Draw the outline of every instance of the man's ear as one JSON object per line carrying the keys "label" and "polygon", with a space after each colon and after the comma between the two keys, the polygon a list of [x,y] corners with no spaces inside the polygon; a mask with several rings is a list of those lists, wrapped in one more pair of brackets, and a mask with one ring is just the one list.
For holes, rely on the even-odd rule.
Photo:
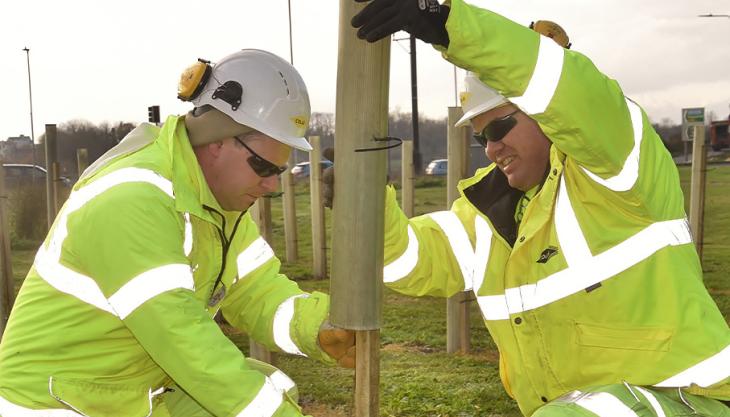
{"label": "man's ear", "polygon": [[223,142],[224,141],[220,140],[208,144],[206,145],[208,153],[215,158],[217,158],[221,155],[223,151],[222,146],[223,148]]}

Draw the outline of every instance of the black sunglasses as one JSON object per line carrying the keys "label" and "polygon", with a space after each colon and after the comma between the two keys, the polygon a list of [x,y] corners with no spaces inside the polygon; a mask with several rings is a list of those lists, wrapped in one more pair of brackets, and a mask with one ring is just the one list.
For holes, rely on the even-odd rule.
{"label": "black sunglasses", "polygon": [[246,160],[250,166],[258,176],[264,178],[282,174],[284,172],[289,168],[286,165],[282,167],[272,163],[259,155],[248,146],[238,137],[234,135],[234,139],[247,149],[252,155]]}
{"label": "black sunglasses", "polygon": [[520,110],[516,110],[502,117],[495,119],[488,123],[482,131],[473,135],[474,140],[483,147],[487,147],[487,142],[496,142],[502,140],[514,127],[518,123],[514,116]]}

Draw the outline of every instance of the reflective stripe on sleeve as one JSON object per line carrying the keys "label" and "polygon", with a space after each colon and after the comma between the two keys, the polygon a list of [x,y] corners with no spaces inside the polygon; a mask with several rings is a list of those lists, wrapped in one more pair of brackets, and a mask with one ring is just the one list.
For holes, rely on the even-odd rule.
{"label": "reflective stripe on sleeve", "polygon": [[274,251],[262,237],[259,237],[251,243],[237,257],[238,278],[236,281],[246,276],[261,266],[274,257]]}
{"label": "reflective stripe on sleeve", "polygon": [[580,166],[586,174],[595,181],[604,186],[614,191],[620,192],[630,190],[634,185],[638,179],[640,150],[643,136],[643,119],[640,107],[627,98],[626,101],[629,111],[632,124],[634,140],[634,145],[632,150],[628,156],[620,173],[613,177],[604,179],[596,175],[584,167]]}
{"label": "reflective stripe on sleeve", "polygon": [[383,279],[385,283],[390,283],[395,282],[405,277],[413,271],[418,262],[419,243],[416,235],[410,223],[407,230],[408,238],[408,245],[404,253],[398,258],[384,266]]}
{"label": "reflective stripe on sleeve", "polygon": [[292,379],[288,377],[285,373],[280,370],[277,370],[269,376],[270,380],[271,380],[275,387],[283,392],[289,391],[291,389],[296,386],[296,385]]}
{"label": "reflective stripe on sleeve", "polygon": [[540,36],[540,41],[538,55],[534,71],[527,87],[522,96],[508,99],[529,114],[537,114],[545,112],[557,88],[562,71],[565,50],[547,37]]}
{"label": "reflective stripe on sleeve", "polygon": [[303,356],[307,356],[298,347],[291,338],[290,329],[291,322],[294,316],[295,310],[295,300],[298,298],[307,298],[309,294],[300,294],[291,297],[282,302],[276,310],[273,321],[273,331],[274,341],[279,348],[288,353]]}
{"label": "reflective stripe on sleeve", "polygon": [[450,211],[441,211],[428,214],[439,226],[445,234],[449,242],[452,251],[460,268],[464,284],[463,290],[466,291],[473,289],[474,255],[474,251],[466,231],[460,220],[454,212]]}
{"label": "reflective stripe on sleeve", "polygon": [[114,315],[116,314],[96,282],[91,278],[64,266],[41,246],[35,258],[34,265],[38,274],[44,281],[57,290],[64,293],[72,296],[90,305]]}
{"label": "reflective stripe on sleeve", "polygon": [[171,264],[148,270],[133,278],[107,299],[116,312],[119,318],[124,319],[136,309],[147,301],[165,292],[178,288],[193,291],[194,287],[193,275],[188,264]]}
{"label": "reflective stripe on sleeve", "polygon": [[708,387],[725,379],[730,377],[730,344],[723,349],[723,350],[716,354],[673,376],[655,385],[657,387],[686,387],[695,384],[701,387]]}
{"label": "reflective stripe on sleeve", "polygon": [[276,411],[283,401],[283,394],[276,386],[269,377],[266,377],[263,385],[255,397],[241,412],[237,414],[237,417],[268,417],[273,416]]}
{"label": "reflective stripe on sleeve", "polygon": [[576,400],[575,403],[576,404],[600,417],[638,417],[638,415],[616,397],[610,393],[602,392],[596,392],[594,393],[589,393]]}
{"label": "reflective stripe on sleeve", "polygon": [[654,411],[657,417],[666,417],[666,415],[658,400],[656,398],[651,392],[641,387],[637,386],[633,386],[633,388],[637,389],[647,400],[650,404]]}

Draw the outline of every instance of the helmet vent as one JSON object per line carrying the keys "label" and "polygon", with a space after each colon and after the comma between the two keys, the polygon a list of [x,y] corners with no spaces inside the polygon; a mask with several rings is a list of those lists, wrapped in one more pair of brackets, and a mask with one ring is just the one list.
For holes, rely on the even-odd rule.
{"label": "helmet vent", "polygon": [[286,79],[281,71],[278,71],[279,74],[282,79],[283,82],[286,89],[286,93],[288,97],[290,94],[290,92],[287,80]]}
{"label": "helmet vent", "polygon": [[238,82],[234,81],[227,81],[222,85],[218,87],[212,95],[212,99],[220,99],[227,103],[231,105],[231,109],[234,111],[239,107],[241,103],[242,92],[242,86]]}

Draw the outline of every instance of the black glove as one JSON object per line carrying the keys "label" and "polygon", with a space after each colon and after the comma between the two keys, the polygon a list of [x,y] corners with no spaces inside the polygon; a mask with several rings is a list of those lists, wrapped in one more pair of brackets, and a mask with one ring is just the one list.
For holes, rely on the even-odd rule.
{"label": "black glove", "polygon": [[[439,4],[438,0],[374,0],[352,19],[351,23],[353,27],[358,28],[357,36],[370,42],[375,42],[400,30],[404,30],[425,42],[448,47],[449,39],[445,26],[450,8]],[[354,0],[358,2],[363,2],[369,0]]]}

